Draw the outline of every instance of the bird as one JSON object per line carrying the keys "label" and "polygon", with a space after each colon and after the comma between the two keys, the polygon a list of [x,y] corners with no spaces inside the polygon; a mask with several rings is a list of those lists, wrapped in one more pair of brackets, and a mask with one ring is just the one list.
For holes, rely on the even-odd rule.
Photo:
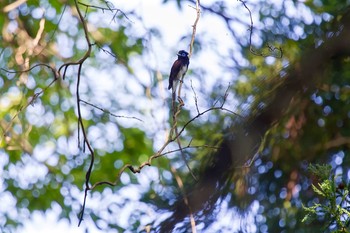
{"label": "bird", "polygon": [[178,58],[173,64],[171,69],[169,79],[169,83],[168,90],[172,89],[173,96],[175,96],[176,91],[178,83],[183,78],[186,73],[188,69],[189,63],[189,56],[188,58],[189,53],[184,50],[180,50],[177,54]]}

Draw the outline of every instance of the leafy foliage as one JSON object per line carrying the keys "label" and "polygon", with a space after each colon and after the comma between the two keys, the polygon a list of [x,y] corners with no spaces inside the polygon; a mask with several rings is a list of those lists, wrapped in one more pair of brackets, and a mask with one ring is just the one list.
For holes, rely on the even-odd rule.
{"label": "leafy foliage", "polygon": [[306,212],[306,214],[302,221],[303,222],[312,221],[316,219],[326,219],[326,228],[331,228],[333,232],[349,232],[350,217],[349,206],[349,191],[348,186],[343,183],[337,184],[336,177],[332,174],[330,165],[309,165],[309,170],[322,182],[317,185],[318,186],[312,185],[314,192],[321,196],[322,200],[320,203],[313,203],[315,204],[309,207],[302,206]]}

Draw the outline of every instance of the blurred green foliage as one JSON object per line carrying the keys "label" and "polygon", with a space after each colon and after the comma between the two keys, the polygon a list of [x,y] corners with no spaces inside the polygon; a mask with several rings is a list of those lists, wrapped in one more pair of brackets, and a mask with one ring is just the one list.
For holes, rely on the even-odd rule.
{"label": "blurred green foliage", "polygon": [[310,222],[320,217],[326,219],[325,229],[330,228],[332,232],[349,232],[350,215],[349,208],[349,192],[348,185],[340,181],[336,181],[336,178],[331,170],[331,165],[316,165],[310,165],[309,168],[310,172],[317,178],[321,180],[320,181],[317,186],[313,185],[312,186],[313,191],[322,198],[320,203],[314,203],[312,206],[308,207],[303,206],[306,212],[306,214],[302,221],[303,222]]}

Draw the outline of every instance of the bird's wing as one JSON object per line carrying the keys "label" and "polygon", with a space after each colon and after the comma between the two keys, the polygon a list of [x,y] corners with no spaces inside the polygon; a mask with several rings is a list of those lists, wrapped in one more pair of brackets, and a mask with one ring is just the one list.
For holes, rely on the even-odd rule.
{"label": "bird's wing", "polygon": [[181,64],[182,64],[180,60],[176,60],[173,64],[171,70],[169,78],[169,85],[168,89],[171,89],[172,87],[173,81],[177,79],[177,77],[176,77],[180,70],[181,66]]}
{"label": "bird's wing", "polygon": [[182,63],[180,60],[176,60],[173,64],[172,68],[171,69],[170,75],[170,79],[174,79],[178,78],[175,76],[179,73]]}

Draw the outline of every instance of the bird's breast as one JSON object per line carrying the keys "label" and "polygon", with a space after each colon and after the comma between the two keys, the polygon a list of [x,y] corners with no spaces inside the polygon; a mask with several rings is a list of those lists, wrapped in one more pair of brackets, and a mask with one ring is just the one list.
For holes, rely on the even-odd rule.
{"label": "bird's breast", "polygon": [[183,76],[184,76],[187,71],[188,68],[187,65],[182,65],[178,73],[177,78],[179,79]]}

